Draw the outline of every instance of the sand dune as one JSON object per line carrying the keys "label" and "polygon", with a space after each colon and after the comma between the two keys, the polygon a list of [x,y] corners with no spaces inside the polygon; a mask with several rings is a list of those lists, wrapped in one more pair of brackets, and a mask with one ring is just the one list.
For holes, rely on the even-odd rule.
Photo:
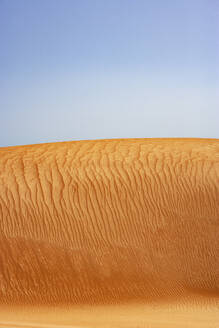
{"label": "sand dune", "polygon": [[176,327],[219,327],[219,140],[213,139],[123,139],[115,140],[80,141],[0,148],[0,327]]}

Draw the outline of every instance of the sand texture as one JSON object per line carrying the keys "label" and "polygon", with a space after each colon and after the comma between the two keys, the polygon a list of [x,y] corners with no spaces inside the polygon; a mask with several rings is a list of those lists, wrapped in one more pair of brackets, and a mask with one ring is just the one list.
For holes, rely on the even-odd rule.
{"label": "sand texture", "polygon": [[219,139],[117,139],[107,140],[64,142],[0,148],[0,327],[76,327],[132,328],[187,327],[219,328]]}

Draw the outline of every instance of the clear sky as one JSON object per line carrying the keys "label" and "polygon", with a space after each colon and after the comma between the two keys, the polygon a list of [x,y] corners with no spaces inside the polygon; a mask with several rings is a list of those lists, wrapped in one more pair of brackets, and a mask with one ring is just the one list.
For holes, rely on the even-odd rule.
{"label": "clear sky", "polygon": [[0,0],[0,146],[84,139],[131,137],[200,137],[219,138],[219,0],[38,0]]}

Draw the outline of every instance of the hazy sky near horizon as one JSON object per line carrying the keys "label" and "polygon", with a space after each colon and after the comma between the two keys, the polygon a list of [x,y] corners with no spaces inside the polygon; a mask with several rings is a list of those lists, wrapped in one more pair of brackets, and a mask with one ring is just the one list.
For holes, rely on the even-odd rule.
{"label": "hazy sky near horizon", "polygon": [[219,0],[157,0],[153,1],[135,0],[0,0],[0,146],[27,144],[71,140],[105,138],[154,137],[198,137],[219,138]]}

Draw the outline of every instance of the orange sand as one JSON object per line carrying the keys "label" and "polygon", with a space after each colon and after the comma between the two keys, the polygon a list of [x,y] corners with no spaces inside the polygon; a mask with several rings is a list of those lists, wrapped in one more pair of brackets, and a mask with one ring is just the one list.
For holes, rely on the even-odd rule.
{"label": "orange sand", "polygon": [[116,140],[82,141],[0,148],[0,327],[171,327],[219,327],[219,172],[219,139],[122,139]]}

